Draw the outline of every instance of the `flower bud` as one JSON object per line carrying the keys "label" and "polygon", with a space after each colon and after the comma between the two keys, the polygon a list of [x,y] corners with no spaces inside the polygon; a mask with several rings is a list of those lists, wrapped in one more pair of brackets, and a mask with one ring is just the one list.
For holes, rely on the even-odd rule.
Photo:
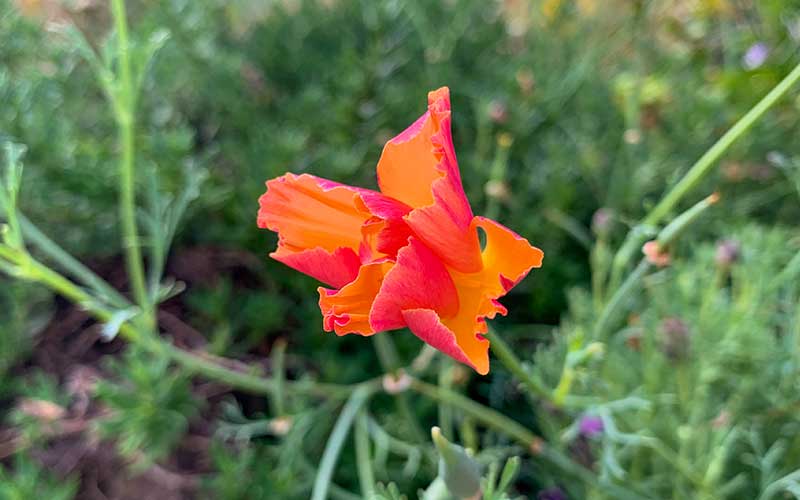
{"label": "flower bud", "polygon": [[600,236],[604,236],[608,234],[612,228],[614,215],[612,210],[608,208],[600,208],[592,215],[592,229],[594,233]]}
{"label": "flower bud", "polygon": [[688,325],[682,319],[675,317],[664,318],[661,324],[662,345],[662,349],[665,355],[671,359],[677,361],[685,359],[689,354],[690,332]]}
{"label": "flower bud", "polygon": [[594,415],[584,415],[579,422],[579,431],[581,435],[591,438],[602,434],[604,430],[604,423],[601,417]]}
{"label": "flower bud", "polygon": [[439,466],[439,475],[444,481],[450,493],[459,499],[479,499],[481,495],[480,481],[481,477],[479,465],[475,459],[469,455],[463,447],[450,442],[441,434],[441,430],[437,427],[433,427],[431,431],[432,438],[440,455]]}
{"label": "flower bud", "polygon": [[506,123],[508,119],[508,109],[506,105],[503,101],[497,100],[493,100],[489,103],[488,110],[488,115],[491,120],[495,123],[500,124]]}
{"label": "flower bud", "polygon": [[737,240],[727,239],[718,243],[716,250],[715,259],[718,266],[722,268],[728,268],[738,260],[740,255],[740,244]]}

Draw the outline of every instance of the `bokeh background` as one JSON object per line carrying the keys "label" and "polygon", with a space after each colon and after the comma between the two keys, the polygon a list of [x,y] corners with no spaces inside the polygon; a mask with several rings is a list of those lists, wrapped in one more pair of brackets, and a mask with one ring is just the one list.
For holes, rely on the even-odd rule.
{"label": "bokeh background", "polygon": [[[167,273],[187,287],[162,305],[159,322],[176,344],[270,369],[271,352],[286,343],[288,376],[348,384],[381,374],[371,344],[362,339],[322,333],[314,281],[266,258],[277,238],[254,224],[264,180],[289,172],[307,172],[348,184],[376,187],[374,168],[384,143],[424,112],[427,92],[447,84],[452,93],[454,137],[464,184],[475,212],[497,218],[545,251],[546,262],[503,300],[511,313],[493,324],[548,387],[556,387],[570,342],[601,342],[603,354],[581,366],[572,392],[597,401],[559,408],[526,395],[498,362],[486,378],[455,370],[456,389],[517,419],[546,437],[605,480],[619,482],[658,498],[753,498],[800,465],[797,268],[789,266],[800,245],[800,93],[792,91],[732,149],[683,207],[716,190],[722,198],[673,248],[673,266],[658,272],[632,301],[612,340],[586,338],[605,299],[598,271],[628,231],[709,146],[800,61],[800,3],[790,0],[603,1],[515,0],[208,0],[130,1],[127,7],[136,41],[167,37],[143,83],[136,136],[138,169],[155,171],[165,193],[197,186],[168,260]],[[0,498],[222,498],[306,498],[337,408],[300,397],[291,399],[290,416],[275,415],[267,399],[231,390],[151,359],[118,340],[102,342],[100,327],[81,309],[33,285],[2,277],[0,285]],[[74,24],[97,50],[111,29],[109,8],[103,0],[0,0],[0,138],[27,145],[20,209],[54,239],[123,291],[126,287],[117,214],[115,125],[101,89],[64,26]],[[513,493],[528,498],[614,498],[601,487],[577,481],[555,466],[525,459]],[[437,475],[433,463],[392,442],[378,479],[413,497]],[[466,422],[459,440],[501,454],[519,453],[502,438]],[[655,436],[677,451],[689,422],[705,432],[675,464],[645,442]],[[371,408],[389,434],[408,437],[408,425],[386,397]],[[588,411],[607,416],[604,434],[576,437],[571,426]],[[334,481],[344,490],[358,492],[351,449],[345,449]],[[404,360],[411,360],[421,345],[412,334],[392,334]],[[425,426],[436,424],[435,404],[415,398],[414,411]],[[700,471],[701,481],[679,477],[687,467]],[[152,187],[141,181],[142,201]]]}

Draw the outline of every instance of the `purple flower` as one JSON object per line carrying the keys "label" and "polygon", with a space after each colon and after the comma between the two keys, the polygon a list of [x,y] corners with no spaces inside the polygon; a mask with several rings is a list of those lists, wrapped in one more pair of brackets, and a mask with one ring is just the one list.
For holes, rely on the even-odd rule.
{"label": "purple flower", "polygon": [[579,425],[580,434],[586,437],[593,437],[601,434],[604,430],[604,425],[603,420],[598,416],[586,415],[581,418]]}
{"label": "purple flower", "polygon": [[769,55],[770,49],[764,42],[757,42],[749,47],[742,59],[743,66],[748,70],[753,70],[763,65]]}
{"label": "purple flower", "polygon": [[539,500],[568,500],[566,495],[561,489],[557,487],[553,487],[545,490],[540,491],[536,498]]}

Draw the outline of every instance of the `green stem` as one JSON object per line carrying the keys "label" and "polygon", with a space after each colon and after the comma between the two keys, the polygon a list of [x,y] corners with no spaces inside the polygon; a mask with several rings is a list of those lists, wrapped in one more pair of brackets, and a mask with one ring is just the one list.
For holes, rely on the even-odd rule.
{"label": "green stem", "polygon": [[[122,323],[119,331],[126,339],[155,354],[164,355],[193,373],[197,373],[235,388],[258,394],[272,395],[281,390],[273,379],[240,372],[227,368],[210,358],[188,352],[151,335],[130,323]],[[22,271],[23,277],[40,283],[85,309],[100,321],[109,322],[115,313],[93,297],[89,293],[58,273],[27,254],[0,245],[0,256]],[[311,394],[324,397],[346,397],[352,390],[354,386],[298,381],[300,382],[284,382],[286,389],[298,394]],[[377,378],[364,383],[373,384]]]}
{"label": "green stem", "polygon": [[41,252],[59,265],[71,276],[89,287],[104,300],[111,305],[122,309],[130,307],[129,301],[114,288],[50,239],[22,214],[20,213],[18,217],[25,240],[37,247]]}
{"label": "green stem", "polygon": [[[741,118],[710,148],[695,162],[681,179],[642,220],[642,226],[653,226],[661,222],[690,191],[695,188],[710,171],[723,154],[739,139],[777,102],[787,93],[790,88],[800,80],[800,63],[791,72]],[[613,286],[619,282],[622,273],[633,255],[645,240],[642,232],[631,231],[614,259],[611,282]]]}
{"label": "green stem", "polygon": [[[454,439],[453,428],[453,408],[449,405],[445,403],[439,402],[438,407],[438,424],[444,437],[451,440]],[[448,357],[441,356],[440,361],[437,382],[438,386],[445,390],[452,390],[453,374],[453,361]]]}
{"label": "green stem", "polygon": [[[596,325],[594,339],[601,340],[605,338],[606,331],[615,321],[619,310],[625,302],[636,290],[640,282],[651,266],[644,257],[635,269],[617,289],[602,311]],[[697,203],[674,219],[657,234],[656,239],[659,246],[663,248],[671,244],[680,234],[684,230],[695,221],[708,209],[718,201],[718,195],[712,194]]]}
{"label": "green stem", "polygon": [[368,500],[374,497],[375,478],[372,463],[368,430],[368,419],[364,410],[361,410],[356,417],[354,440],[355,438],[356,459],[358,474],[362,497]]}
{"label": "green stem", "polygon": [[411,389],[434,400],[452,405],[487,426],[512,437],[528,450],[536,454],[544,444],[543,440],[523,426],[499,412],[478,403],[458,393],[433,385],[424,382],[413,378],[411,385]]}
{"label": "green stem", "polygon": [[[393,341],[387,332],[371,336],[383,371],[388,374],[395,374],[400,370],[401,364]],[[402,392],[393,395],[397,409],[404,421],[408,423],[414,439],[418,442],[425,442],[426,438],[418,419],[412,410],[407,395]]]}
{"label": "green stem", "polygon": [[652,266],[644,259],[642,259],[639,264],[620,287],[616,291],[602,311],[596,324],[595,330],[594,339],[599,340],[604,339],[610,326],[617,318],[618,312],[628,297],[632,295],[637,288],[641,280]]}
{"label": "green stem", "polygon": [[278,417],[286,414],[284,390],[285,382],[285,357],[287,344],[284,339],[278,339],[273,345],[271,358],[272,362],[272,369],[275,388],[272,399],[273,407],[273,411]]}
{"label": "green stem", "polygon": [[516,356],[510,346],[498,335],[494,329],[490,328],[486,336],[490,341],[491,350],[500,361],[516,378],[520,380],[531,393],[545,400],[551,400],[551,392],[543,384],[524,368],[521,362]]}
{"label": "green stem", "polygon": [[326,500],[336,464],[346,438],[358,412],[378,387],[374,384],[370,386],[361,386],[352,393],[335,424],[324,450],[314,483],[311,500]]}
{"label": "green stem", "polygon": [[114,97],[117,101],[115,117],[117,122],[121,150],[120,161],[119,189],[120,193],[119,204],[123,243],[127,271],[135,301],[141,309],[145,328],[151,332],[155,330],[155,318],[153,304],[147,293],[140,243],[136,221],[135,188],[135,146],[134,142],[136,97],[134,93],[130,56],[130,50],[124,0],[111,0],[111,8],[117,33],[118,79],[118,92]]}

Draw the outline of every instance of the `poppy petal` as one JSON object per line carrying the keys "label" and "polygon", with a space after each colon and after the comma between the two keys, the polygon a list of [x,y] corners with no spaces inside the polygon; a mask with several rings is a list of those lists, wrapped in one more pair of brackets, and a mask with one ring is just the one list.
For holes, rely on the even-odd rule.
{"label": "poppy petal", "polygon": [[488,351],[488,341],[484,340],[487,345],[487,351],[484,351],[484,356],[470,359],[459,346],[454,333],[442,323],[435,311],[428,309],[412,309],[402,311],[403,318],[411,331],[422,340],[438,350],[458,361],[474,368],[479,373],[483,375],[489,372]]}
{"label": "poppy petal", "polygon": [[458,311],[458,301],[454,284],[446,268],[434,253],[412,236],[408,241],[408,245],[400,249],[397,255],[396,265],[388,272],[374,301],[370,314],[370,323],[375,331],[389,330],[406,327],[403,317],[403,311],[413,309],[431,309],[443,316],[452,316]]}
{"label": "poppy petal", "polygon": [[319,247],[305,250],[293,250],[279,243],[278,250],[269,254],[272,258],[302,273],[312,277],[325,284],[333,287],[340,288],[356,279],[361,263],[359,256],[351,248],[340,247],[331,252]]}
{"label": "poppy petal", "polygon": [[280,236],[280,244],[288,249],[297,251],[319,247],[331,252],[341,247],[349,248],[357,252],[361,241],[360,230],[363,223],[373,215],[362,210],[358,202],[359,197],[356,189],[307,174],[297,175],[290,173],[267,182],[267,192],[259,198],[260,207],[257,222],[259,227],[278,232]]}
{"label": "poppy petal", "polygon": [[338,335],[353,333],[368,335],[374,334],[375,330],[370,326],[369,315],[372,304],[378,292],[386,274],[393,266],[392,262],[385,261],[365,265],[361,267],[355,280],[338,290],[332,290],[322,287],[318,288],[320,309],[323,315],[323,327],[325,331],[334,331]]}
{"label": "poppy petal", "polygon": [[486,233],[486,245],[482,253],[483,269],[477,273],[462,273],[451,269],[450,273],[456,288],[459,300],[459,310],[456,316],[442,319],[442,323],[454,333],[457,343],[469,359],[478,367],[483,367],[477,360],[488,359],[489,342],[481,335],[487,332],[486,318],[493,319],[497,314],[505,315],[508,311],[496,300],[504,295],[528,274],[531,268],[542,266],[543,252],[539,249],[530,245],[528,241],[495,221],[482,217],[475,217],[472,225],[475,229],[480,228]]}
{"label": "poppy petal", "polygon": [[387,143],[378,165],[379,185],[382,193],[400,200],[414,208],[405,220],[417,236],[449,265],[463,272],[473,272],[481,269],[480,248],[476,232],[469,230],[473,214],[463,189],[452,139],[449,90],[445,87],[429,93],[428,111],[405,131]]}

